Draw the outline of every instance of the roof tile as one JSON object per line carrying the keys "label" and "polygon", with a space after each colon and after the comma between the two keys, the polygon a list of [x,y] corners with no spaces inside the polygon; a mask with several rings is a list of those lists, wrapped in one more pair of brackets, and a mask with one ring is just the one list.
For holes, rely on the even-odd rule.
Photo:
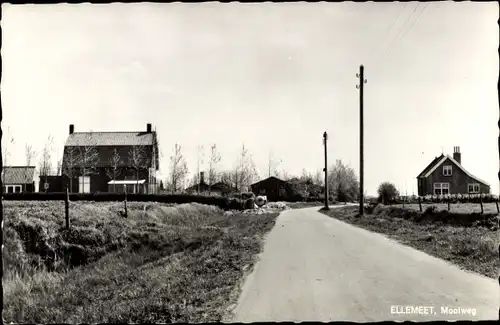
{"label": "roof tile", "polygon": [[3,167],[2,174],[2,183],[5,185],[28,184],[31,184],[34,180],[35,166],[10,166],[8,167]]}

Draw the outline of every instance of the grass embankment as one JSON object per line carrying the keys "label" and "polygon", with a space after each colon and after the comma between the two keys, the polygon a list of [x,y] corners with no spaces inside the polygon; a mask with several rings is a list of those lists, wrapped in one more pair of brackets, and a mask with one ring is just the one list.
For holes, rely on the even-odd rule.
{"label": "grass embankment", "polygon": [[390,207],[377,207],[373,209],[369,209],[364,217],[358,217],[358,207],[339,208],[321,212],[327,215],[368,230],[386,235],[390,238],[439,258],[446,260],[464,269],[482,274],[497,279],[500,262],[498,256],[498,249],[500,232],[495,226],[496,222],[495,215],[486,215],[482,216],[467,214],[451,214],[444,211],[432,213],[428,212],[421,213],[416,211]]}
{"label": "grass embankment", "polygon": [[8,322],[24,323],[193,322],[210,322],[222,320],[228,308],[235,300],[242,277],[260,251],[263,237],[274,225],[277,214],[263,214],[259,215],[225,212],[215,207],[193,204],[173,206],[151,203],[129,203],[129,216],[126,220],[120,216],[123,204],[76,202],[70,205],[72,228],[64,231],[64,202],[4,202],[4,318]]}

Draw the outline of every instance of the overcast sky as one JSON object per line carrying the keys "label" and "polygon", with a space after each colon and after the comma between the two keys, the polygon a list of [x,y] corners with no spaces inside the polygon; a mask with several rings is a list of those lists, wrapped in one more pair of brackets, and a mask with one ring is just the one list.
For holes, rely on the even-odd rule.
{"label": "overcast sky", "polygon": [[416,177],[431,160],[442,152],[452,154],[454,145],[461,147],[463,165],[471,173],[489,182],[494,193],[498,193],[498,99],[497,86],[499,67],[498,3],[494,2],[366,3],[338,3],[262,3],[258,4],[220,3],[33,5],[2,5],[2,83],[3,131],[8,127],[17,142],[10,150],[9,165],[25,165],[24,145],[28,143],[41,150],[49,133],[55,138],[56,155],[61,156],[70,123],[75,124],[75,131],[144,131],[147,123],[152,123],[159,133],[163,155],[162,168],[166,169],[175,143],[181,143],[191,171],[196,171],[197,146],[216,144],[222,154],[221,168],[231,168],[243,143],[248,147],[262,177],[266,176],[269,151],[284,160],[280,168],[297,175],[304,168],[312,172],[323,167],[322,133],[329,132],[329,162],[341,159],[359,171],[359,97],[356,74],[361,63],[365,66],[365,189],[373,195],[382,181],[393,181],[401,190],[416,191]]}

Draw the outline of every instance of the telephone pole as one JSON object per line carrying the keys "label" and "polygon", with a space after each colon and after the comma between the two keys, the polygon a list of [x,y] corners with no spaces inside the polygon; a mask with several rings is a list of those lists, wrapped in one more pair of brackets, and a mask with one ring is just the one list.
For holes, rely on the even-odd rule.
{"label": "telephone pole", "polygon": [[363,217],[364,211],[364,158],[363,151],[364,153],[363,140],[363,130],[364,126],[363,115],[363,85],[368,81],[364,79],[364,69],[363,65],[360,65],[360,73],[355,75],[359,78],[359,85],[356,85],[356,88],[360,90],[359,95],[360,95],[359,99],[360,109],[360,185],[359,206],[359,215]]}
{"label": "telephone pole", "polygon": [[325,175],[325,205],[324,210],[329,210],[329,206],[328,202],[329,198],[328,187],[328,182],[327,163],[327,144],[328,136],[326,130],[323,135],[324,151],[324,155],[325,165],[324,169]]}

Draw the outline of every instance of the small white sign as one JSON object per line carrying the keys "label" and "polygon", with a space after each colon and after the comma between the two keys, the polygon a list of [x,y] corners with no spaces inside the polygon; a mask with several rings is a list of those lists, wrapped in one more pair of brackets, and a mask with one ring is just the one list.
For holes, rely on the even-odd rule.
{"label": "small white sign", "polygon": [[49,184],[48,183],[44,183],[44,189],[48,189],[49,188]]}

